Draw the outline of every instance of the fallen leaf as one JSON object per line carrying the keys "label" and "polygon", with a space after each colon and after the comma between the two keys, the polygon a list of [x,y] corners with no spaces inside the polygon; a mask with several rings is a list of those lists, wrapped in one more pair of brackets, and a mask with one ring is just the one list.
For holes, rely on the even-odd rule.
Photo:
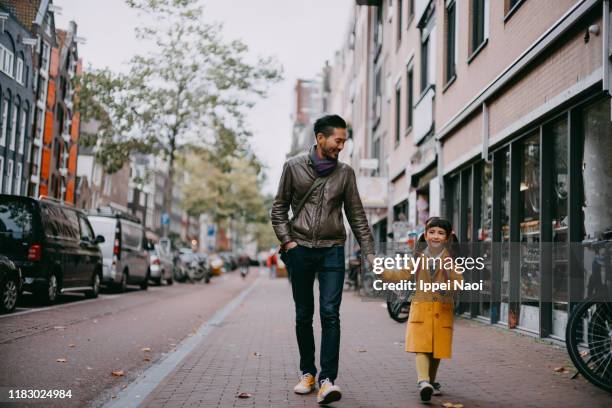
{"label": "fallen leaf", "polygon": [[75,347],[75,344],[69,344],[68,347],[73,348]]}
{"label": "fallen leaf", "polygon": [[123,389],[127,388],[127,384],[125,384],[120,387]]}
{"label": "fallen leaf", "polygon": [[66,363],[67,361],[67,359],[65,358],[58,358],[56,361],[60,363]]}
{"label": "fallen leaf", "polygon": [[589,353],[589,352],[585,350],[585,351],[580,352],[580,356],[583,357],[587,356]]}
{"label": "fallen leaf", "polygon": [[450,402],[446,402],[441,405],[447,408],[454,408],[454,404]]}
{"label": "fallen leaf", "polygon": [[254,352],[253,355],[257,357],[261,356],[263,354],[256,352]]}
{"label": "fallen leaf", "polygon": [[453,408],[462,408],[464,407],[463,404],[454,404]]}
{"label": "fallen leaf", "polygon": [[149,347],[145,347],[141,349],[141,351],[146,352],[150,352],[153,350]]}
{"label": "fallen leaf", "polygon": [[562,373],[567,372],[567,369],[564,367],[555,367],[553,371],[558,373]]}
{"label": "fallen leaf", "polygon": [[242,392],[237,395],[237,398],[244,399],[252,397],[252,394],[246,392]]}
{"label": "fallen leaf", "polygon": [[358,349],[357,352],[362,353],[364,353],[368,351],[365,349]]}
{"label": "fallen leaf", "polygon": [[151,358],[147,357],[145,357],[144,360],[146,362],[150,362],[151,360]]}
{"label": "fallen leaf", "polygon": [[124,376],[124,371],[122,370],[116,370],[118,371],[113,371],[111,374],[116,377],[120,377]]}

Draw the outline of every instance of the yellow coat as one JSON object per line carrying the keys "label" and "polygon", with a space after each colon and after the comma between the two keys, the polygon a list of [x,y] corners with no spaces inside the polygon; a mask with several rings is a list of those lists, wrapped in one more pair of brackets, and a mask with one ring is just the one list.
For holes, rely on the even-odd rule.
{"label": "yellow coat", "polygon": [[[417,285],[414,298],[411,303],[405,339],[405,351],[412,352],[433,353],[433,358],[450,358],[452,353],[452,344],[454,313],[453,291],[448,291],[444,294],[421,291],[419,282],[445,282],[447,277],[451,282],[463,280],[463,276],[454,270],[448,270],[445,275],[443,268],[437,268],[432,280],[428,271],[420,267],[418,273],[412,274],[410,269],[394,270],[385,270],[382,275],[383,281],[394,282],[402,280],[415,280]],[[448,255],[446,249],[440,258],[445,259]]]}

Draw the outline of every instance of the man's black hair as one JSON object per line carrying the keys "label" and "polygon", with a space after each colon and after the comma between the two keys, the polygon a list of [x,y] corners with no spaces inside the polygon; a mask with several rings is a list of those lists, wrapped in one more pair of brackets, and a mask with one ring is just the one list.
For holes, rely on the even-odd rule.
{"label": "man's black hair", "polygon": [[338,115],[326,115],[316,120],[314,126],[314,130],[315,138],[318,133],[323,133],[327,137],[331,136],[334,132],[334,128],[339,128],[346,129],[347,125],[344,119],[343,119]]}

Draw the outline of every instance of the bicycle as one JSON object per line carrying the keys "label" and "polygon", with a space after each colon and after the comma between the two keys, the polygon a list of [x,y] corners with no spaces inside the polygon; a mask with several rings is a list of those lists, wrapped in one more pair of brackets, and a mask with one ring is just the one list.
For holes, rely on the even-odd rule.
{"label": "bicycle", "polygon": [[[612,394],[612,302],[609,301],[607,283],[601,281],[601,274],[592,273],[589,285],[589,297],[577,305],[570,314],[566,329],[566,347],[571,359],[577,370],[573,378],[580,374],[594,385]],[[609,261],[609,255],[604,257]],[[606,243],[600,243],[602,247]]]}

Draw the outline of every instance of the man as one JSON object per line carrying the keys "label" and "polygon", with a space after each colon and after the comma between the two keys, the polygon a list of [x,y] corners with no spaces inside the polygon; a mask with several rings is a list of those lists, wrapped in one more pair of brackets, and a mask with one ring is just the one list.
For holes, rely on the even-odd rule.
{"label": "man", "polygon": [[[316,143],[309,151],[289,159],[284,165],[278,191],[272,207],[271,220],[276,235],[286,253],[296,313],[296,332],[300,356],[301,379],[294,389],[297,394],[308,394],[314,389],[317,370],[315,363],[315,348],[313,330],[314,299],[313,294],[314,278],[318,276],[320,296],[320,315],[322,330],[318,402],[323,405],[341,399],[341,391],[334,383],[337,377],[340,339],[340,326],[339,313],[345,273],[344,264],[344,244],[346,237],[342,214],[342,207],[363,252],[371,264],[374,256],[373,239],[359,195],[354,172],[350,166],[338,161],[338,156],[347,140],[346,123],[339,115],[329,115],[318,119],[314,125]],[[293,221],[289,220],[288,213],[290,206],[294,212],[298,209]],[[297,208],[313,185],[315,186],[301,208]],[[317,178],[322,178],[319,185],[313,184]]]}

